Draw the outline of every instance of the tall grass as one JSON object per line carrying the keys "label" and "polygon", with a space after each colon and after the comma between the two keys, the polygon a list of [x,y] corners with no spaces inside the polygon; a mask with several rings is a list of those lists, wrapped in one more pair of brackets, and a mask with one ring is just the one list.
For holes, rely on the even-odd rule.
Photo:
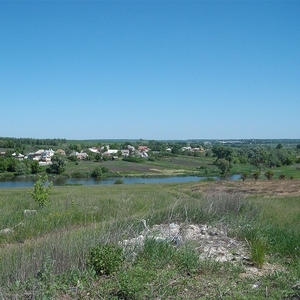
{"label": "tall grass", "polygon": [[[233,235],[252,242],[255,236],[263,236],[267,244],[268,254],[277,253],[299,259],[299,213],[300,209],[299,198],[275,199],[266,199],[260,198],[248,199],[239,194],[229,195],[211,193],[205,196],[200,193],[196,195],[189,192],[189,184],[158,184],[156,185],[140,185],[128,186],[124,185],[85,187],[54,187],[47,207],[39,209],[28,195],[27,189],[4,189],[1,194],[0,203],[2,207],[0,214],[1,228],[14,228],[11,234],[0,234],[0,286],[9,286],[16,282],[23,282],[29,278],[37,275],[42,268],[46,257],[50,257],[54,275],[74,269],[85,270],[87,266],[87,260],[86,256],[90,248],[97,244],[114,243],[137,235],[143,228],[140,221],[143,217],[149,225],[161,223],[181,222],[190,223],[216,223],[221,222],[230,228]],[[187,250],[181,261],[189,267],[194,258],[193,253]],[[23,214],[24,209],[38,209],[35,215],[27,216]],[[166,258],[173,254],[166,249]],[[287,203],[293,205],[293,209],[288,208]],[[296,268],[300,270],[299,265],[295,262]],[[157,244],[153,246],[164,247]]]}

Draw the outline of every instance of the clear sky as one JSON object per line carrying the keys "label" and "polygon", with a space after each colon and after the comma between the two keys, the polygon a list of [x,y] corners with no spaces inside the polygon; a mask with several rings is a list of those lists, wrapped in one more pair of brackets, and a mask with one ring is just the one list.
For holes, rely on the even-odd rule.
{"label": "clear sky", "polygon": [[37,1],[0,1],[0,136],[16,137],[83,139],[197,139],[300,138],[300,1],[157,1],[153,0],[135,1]]}

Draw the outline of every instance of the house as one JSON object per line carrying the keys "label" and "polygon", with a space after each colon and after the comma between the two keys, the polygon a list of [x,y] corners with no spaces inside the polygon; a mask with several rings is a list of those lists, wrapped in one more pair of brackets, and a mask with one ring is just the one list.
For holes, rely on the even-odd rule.
{"label": "house", "polygon": [[99,153],[100,151],[95,147],[91,147],[93,148],[88,148],[89,151],[93,153]]}
{"label": "house", "polygon": [[138,149],[138,151],[143,151],[148,152],[150,149],[146,146],[139,146]]}
{"label": "house", "polygon": [[148,152],[142,151],[137,151],[136,154],[138,157],[144,158],[148,158],[150,156],[146,153]]}
{"label": "house", "polygon": [[131,146],[133,145],[128,145],[127,148],[129,151],[135,151],[135,147]]}
{"label": "house", "polygon": [[25,159],[24,158],[25,156],[23,154],[19,153],[18,154],[14,153],[13,152],[12,156],[17,159],[21,161]]}
{"label": "house", "polygon": [[51,162],[51,158],[54,154],[55,152],[51,149],[47,150],[45,150],[41,152],[41,161],[46,162]]}
{"label": "house", "polygon": [[64,150],[61,149],[57,149],[56,152],[58,154],[65,155],[66,154]]}
{"label": "house", "polygon": [[121,150],[123,158],[124,157],[128,157],[130,155],[130,151],[128,150]]}
{"label": "house", "polygon": [[76,151],[74,151],[68,156],[75,156],[78,158],[76,159],[82,160],[86,159],[88,156],[88,154],[84,152],[80,152],[80,153]]}
{"label": "house", "polygon": [[107,150],[107,151],[102,154],[104,155],[108,155],[117,154],[119,150],[115,149],[111,149]]}

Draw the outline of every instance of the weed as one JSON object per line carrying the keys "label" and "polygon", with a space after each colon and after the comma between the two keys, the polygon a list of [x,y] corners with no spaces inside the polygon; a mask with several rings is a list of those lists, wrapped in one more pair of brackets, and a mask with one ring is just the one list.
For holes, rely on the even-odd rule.
{"label": "weed", "polygon": [[195,248],[191,245],[190,244],[186,244],[181,248],[180,248],[176,254],[176,261],[180,270],[184,271],[186,273],[193,273],[198,269],[199,265],[199,254]]}
{"label": "weed", "polygon": [[120,267],[123,260],[123,253],[122,249],[118,246],[114,244],[107,244],[103,245],[99,245],[95,246],[90,249],[90,255],[89,262],[97,274],[98,275],[110,275],[117,271]]}
{"label": "weed", "polygon": [[248,241],[250,248],[250,252],[251,258],[253,262],[258,268],[262,268],[265,262],[266,253],[267,249],[267,245],[265,240],[263,238],[259,237],[254,237],[254,238],[249,241]]}

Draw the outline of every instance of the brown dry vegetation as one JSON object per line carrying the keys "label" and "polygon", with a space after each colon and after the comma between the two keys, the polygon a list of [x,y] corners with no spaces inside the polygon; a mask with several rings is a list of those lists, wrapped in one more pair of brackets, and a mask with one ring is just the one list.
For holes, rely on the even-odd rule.
{"label": "brown dry vegetation", "polygon": [[254,195],[273,196],[281,197],[288,196],[300,196],[300,180],[261,180],[256,182],[254,181],[247,181],[243,182],[239,181],[226,181],[206,182],[202,182],[196,183],[191,186],[191,191],[194,192],[213,193],[219,193],[232,194],[241,193],[244,195]]}

